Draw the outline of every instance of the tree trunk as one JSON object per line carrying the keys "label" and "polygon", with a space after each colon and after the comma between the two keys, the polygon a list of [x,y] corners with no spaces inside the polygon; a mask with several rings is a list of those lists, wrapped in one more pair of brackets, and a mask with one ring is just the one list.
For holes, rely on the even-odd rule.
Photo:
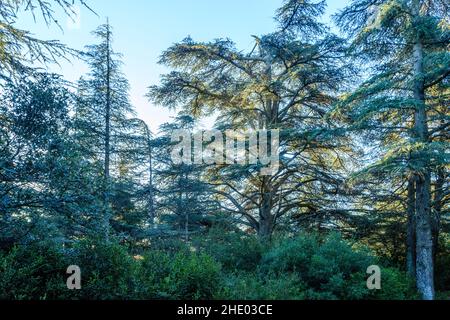
{"label": "tree trunk", "polygon": [[416,205],[417,209],[416,216],[416,267],[417,287],[425,300],[430,300],[434,299],[434,277],[433,254],[433,242],[431,229],[430,208],[430,177],[429,173],[424,173],[423,176],[418,179],[416,193]]}
{"label": "tree trunk", "polygon": [[434,190],[434,201],[432,219],[432,225],[433,247],[433,261],[435,265],[436,259],[439,252],[439,241],[441,222],[442,203],[444,196],[443,190],[445,181],[445,174],[444,169],[441,168],[437,170],[435,187]]}
{"label": "tree trunk", "polygon": [[153,181],[153,176],[152,153],[151,147],[150,146],[149,165],[149,191],[148,208],[149,222],[152,226],[154,224],[155,220],[154,200]]}
{"label": "tree trunk", "polygon": [[261,217],[259,224],[258,235],[261,241],[264,242],[270,241],[272,235],[273,229],[273,218],[270,213],[267,215],[265,215],[265,218]]}
{"label": "tree trunk", "polygon": [[145,128],[147,137],[148,148],[149,160],[149,189],[148,210],[149,220],[150,226],[154,224],[155,217],[154,200],[153,179],[153,154],[150,130],[146,124],[144,123]]}
{"label": "tree trunk", "polygon": [[406,253],[407,270],[410,275],[414,277],[416,273],[416,236],[415,205],[415,181],[414,176],[410,176],[408,184],[408,193],[407,214],[408,218],[407,225],[407,255]]}
{"label": "tree trunk", "polygon": [[271,197],[272,197],[267,177],[263,178],[262,196],[262,200],[261,205],[259,211],[260,211],[260,215],[258,233],[260,240],[263,242],[270,241],[274,226],[274,217],[272,214],[272,201]]}
{"label": "tree trunk", "polygon": [[[416,158],[417,162],[418,172],[416,180],[416,277],[417,287],[424,300],[434,300],[434,277],[433,254],[433,242],[431,228],[431,176],[428,164],[428,159],[419,153]],[[416,102],[415,111],[415,137],[418,143],[426,144],[428,140],[427,115],[425,100],[425,88],[423,74],[423,56],[424,52],[421,37],[417,35],[416,42],[413,49],[414,69],[414,97]],[[418,0],[414,0],[413,9],[416,20],[420,17],[421,2]],[[418,20],[416,24],[420,24]]]}
{"label": "tree trunk", "polygon": [[188,211],[186,211],[185,216],[185,240],[187,244],[189,241],[189,216]]}
{"label": "tree trunk", "polygon": [[110,176],[110,155],[111,117],[111,69],[110,42],[110,38],[109,21],[107,25],[106,42],[107,47],[106,58],[106,100],[105,123],[105,148],[104,171],[104,180],[105,185],[104,190],[104,226],[105,238],[108,242],[109,238],[110,210],[109,208]]}

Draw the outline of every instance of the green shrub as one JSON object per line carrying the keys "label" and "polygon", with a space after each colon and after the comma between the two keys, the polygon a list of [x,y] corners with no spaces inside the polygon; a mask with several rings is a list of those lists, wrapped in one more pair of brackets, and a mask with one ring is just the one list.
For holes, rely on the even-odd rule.
{"label": "green shrub", "polygon": [[413,300],[420,298],[415,288],[415,284],[414,280],[405,273],[393,268],[382,268],[381,273],[381,290],[376,290],[371,292],[371,298],[378,300]]}
{"label": "green shrub", "polygon": [[0,255],[0,300],[54,300],[60,298],[67,290],[65,272],[68,266],[61,251],[51,244],[23,246],[14,248],[8,253]]}
{"label": "green shrub", "polygon": [[114,243],[109,244],[93,241],[81,241],[73,250],[69,257],[70,265],[76,265],[81,268],[82,284],[82,290],[77,290],[69,291],[69,297],[75,299],[103,300],[118,299],[134,299],[137,286],[138,263],[133,259],[124,247]]}
{"label": "green shrub", "polygon": [[170,253],[157,250],[153,250],[145,253],[144,257],[140,264],[140,281],[139,294],[140,298],[149,299],[185,299],[190,300],[213,299],[217,293],[220,287],[221,278],[220,265],[214,259],[207,255],[184,251],[174,255]]}
{"label": "green shrub", "polygon": [[[332,235],[323,239],[313,235],[301,235],[292,239],[281,239],[269,247],[260,245],[254,238],[237,233],[223,234],[218,233],[202,240],[196,239],[196,250],[176,241],[163,251],[163,245],[133,257],[127,248],[118,244],[93,241],[80,241],[72,248],[63,248],[50,243],[17,247],[8,252],[0,253],[0,299],[83,299],[96,300],[119,299],[175,299],[202,300],[206,299],[255,300],[302,299],[382,299],[397,300],[417,298],[414,282],[405,273],[394,268],[383,268],[382,264],[365,250],[357,250],[337,235]],[[66,270],[69,265],[78,265],[81,269],[82,290],[68,290],[66,286],[67,275]],[[382,266],[381,290],[367,290],[367,267],[374,264]],[[219,239],[216,243],[211,239]]]}
{"label": "green shrub", "polygon": [[304,295],[306,299],[334,300],[341,299],[354,300],[375,298],[409,299],[414,297],[414,290],[408,277],[398,270],[392,269],[382,269],[382,291],[372,291],[367,288],[367,277],[366,271],[369,266],[378,264],[377,260],[365,250],[356,250],[334,233],[321,241],[317,236],[302,235],[293,239],[285,239],[280,241],[269,250],[263,257],[260,270],[267,277],[273,277],[273,274],[280,276],[290,273],[296,274],[305,286]]}
{"label": "green shrub", "polygon": [[206,237],[198,238],[194,241],[199,250],[203,251],[212,256],[216,261],[220,262],[224,270],[233,271],[252,271],[256,269],[260,262],[264,249],[263,247],[256,237],[239,232],[226,232],[219,228],[213,228]]}
{"label": "green shrub", "polygon": [[309,269],[309,267],[313,253],[316,252],[318,245],[318,241],[315,236],[309,236],[301,235],[293,239],[282,239],[275,243],[271,249],[262,256],[261,269],[266,273],[282,274],[288,272],[297,272],[304,275]]}
{"label": "green shrub", "polygon": [[288,274],[280,276],[264,277],[257,273],[241,273],[237,274],[231,274],[227,275],[224,281],[224,285],[220,291],[219,295],[219,299],[228,300],[300,300],[304,299],[304,286],[299,277],[295,274]]}
{"label": "green shrub", "polygon": [[178,253],[173,259],[169,275],[165,278],[163,287],[170,298],[179,299],[196,300],[213,299],[220,288],[220,282],[221,276],[220,269],[220,265],[209,256],[204,254],[193,254]]}
{"label": "green shrub", "polygon": [[336,235],[332,235],[319,245],[316,252],[312,256],[308,272],[302,276],[305,280],[310,288],[312,298],[322,298],[318,293],[327,295],[324,299],[363,299],[368,293],[366,282],[366,271],[369,266],[375,264],[375,259],[365,252],[353,250],[352,247],[345,242]]}
{"label": "green shrub", "polygon": [[189,252],[189,248],[187,244],[183,241],[177,238],[176,239],[170,238],[156,238],[151,241],[151,246],[149,250],[166,252],[174,254],[181,252]]}
{"label": "green shrub", "polygon": [[156,299],[169,298],[167,292],[164,292],[164,280],[170,275],[172,266],[172,257],[169,253],[158,250],[149,250],[144,254],[143,258],[140,262],[140,268],[138,286],[138,296],[143,299]]}
{"label": "green shrub", "polygon": [[441,291],[436,293],[436,300],[441,300],[443,301],[450,300],[450,291]]}

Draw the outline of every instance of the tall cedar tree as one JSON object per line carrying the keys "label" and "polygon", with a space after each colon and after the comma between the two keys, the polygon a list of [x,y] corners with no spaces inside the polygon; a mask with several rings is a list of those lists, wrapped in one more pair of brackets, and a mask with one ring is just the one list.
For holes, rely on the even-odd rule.
{"label": "tall cedar tree", "polygon": [[[152,148],[154,152],[155,166],[154,170],[155,174],[155,184],[157,187],[155,194],[157,198],[157,208],[159,220],[162,224],[157,229],[153,230],[153,235],[181,235],[185,241],[189,241],[191,234],[199,232],[206,227],[210,226],[211,217],[211,213],[218,209],[214,201],[211,197],[209,185],[204,181],[205,171],[205,165],[177,163],[171,158],[172,150],[178,141],[172,141],[172,138],[177,130],[186,130],[192,132],[195,128],[196,121],[191,116],[179,114],[172,123],[165,124],[160,127],[160,136],[152,141]],[[160,228],[165,225],[170,228]]]}
{"label": "tall cedar tree", "polygon": [[293,217],[328,217],[328,221],[334,221],[336,216],[340,216],[336,200],[330,199],[331,194],[336,199],[342,181],[343,161],[349,151],[348,146],[339,139],[339,131],[336,125],[327,120],[327,114],[340,87],[344,83],[349,71],[344,64],[343,42],[337,37],[329,33],[319,21],[325,9],[325,2],[301,1],[286,1],[276,16],[280,25],[279,32],[255,38],[255,48],[247,54],[237,50],[231,40],[220,39],[207,43],[198,43],[189,38],[163,52],[160,63],[176,70],[162,77],[162,85],[150,88],[149,96],[154,102],[170,108],[180,107],[183,111],[194,116],[216,113],[218,117],[219,129],[233,129],[240,132],[250,131],[280,129],[280,168],[270,176],[261,176],[259,166],[219,166],[212,168],[211,173],[214,177],[211,184],[223,209],[250,229],[256,231],[262,240],[269,239],[278,224]]}
{"label": "tall cedar tree", "polygon": [[434,291],[432,219],[432,192],[431,187],[433,170],[448,163],[448,142],[432,140],[434,121],[429,115],[437,113],[438,108],[444,108],[442,115],[448,120],[448,106],[437,106],[431,90],[448,82],[450,57],[448,51],[449,34],[448,15],[448,2],[439,0],[431,1],[413,0],[408,1],[392,0],[355,0],[337,16],[337,22],[351,37],[354,56],[366,61],[374,61],[374,67],[368,80],[342,102],[343,109],[348,111],[358,130],[376,130],[384,141],[385,157],[371,168],[392,175],[402,174],[409,185],[407,206],[410,226],[408,228],[409,268],[413,268],[412,257],[415,256],[417,286],[424,299],[434,299]]}
{"label": "tall cedar tree", "polygon": [[129,119],[135,112],[129,101],[129,85],[121,70],[121,55],[114,52],[112,47],[113,37],[111,27],[108,22],[92,33],[100,40],[99,44],[88,46],[86,57],[90,67],[90,73],[86,79],[82,78],[79,82],[79,94],[76,114],[81,134],[84,139],[80,142],[86,144],[86,149],[91,150],[94,158],[103,161],[103,194],[104,210],[102,218],[102,230],[107,240],[110,232],[110,223],[112,218],[111,207],[111,195],[113,191],[111,179],[111,171],[114,167],[115,173],[119,174],[120,151],[127,134]]}

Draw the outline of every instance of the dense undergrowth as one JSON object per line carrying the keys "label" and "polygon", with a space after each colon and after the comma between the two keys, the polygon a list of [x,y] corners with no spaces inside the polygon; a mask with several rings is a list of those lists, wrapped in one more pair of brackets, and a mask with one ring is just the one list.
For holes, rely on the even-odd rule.
{"label": "dense undergrowth", "polygon": [[[413,280],[403,271],[388,265],[372,255],[367,249],[349,243],[335,234],[324,236],[305,234],[290,238],[280,237],[265,245],[260,244],[257,239],[247,235],[235,233],[226,234],[216,230],[206,236],[194,239],[187,245],[181,242],[164,240],[156,241],[144,249],[128,248],[117,243],[107,244],[89,240],[80,241],[70,247],[63,247],[50,243],[33,244],[16,247],[0,254],[0,299],[47,299],[52,300],[67,299],[100,300],[107,299],[308,299],[418,299]],[[82,272],[82,290],[68,290],[66,286],[66,270],[69,265],[78,265]],[[382,290],[367,290],[367,267],[378,263],[382,271]],[[449,275],[442,272],[440,281],[448,281]]]}

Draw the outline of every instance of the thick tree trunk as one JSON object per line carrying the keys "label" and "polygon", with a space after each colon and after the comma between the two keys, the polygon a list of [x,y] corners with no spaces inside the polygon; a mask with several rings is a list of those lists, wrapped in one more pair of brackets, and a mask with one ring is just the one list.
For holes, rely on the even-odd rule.
{"label": "thick tree trunk", "polygon": [[272,196],[270,191],[271,189],[268,182],[268,178],[264,176],[263,180],[262,195],[262,200],[261,205],[259,211],[260,211],[260,215],[258,233],[260,240],[264,242],[269,241],[271,238],[274,226],[274,217],[272,213]]}
{"label": "thick tree trunk", "polygon": [[407,270],[410,275],[414,277],[416,273],[416,232],[415,209],[415,180],[414,176],[409,178],[408,187],[408,194],[407,213],[408,217],[407,226],[407,251],[406,256]]}
{"label": "thick tree trunk", "polygon": [[[419,153],[415,159],[419,168],[416,180],[416,277],[417,287],[424,300],[434,300],[434,277],[433,254],[433,242],[431,228],[431,176],[428,164],[428,159]],[[415,137],[418,143],[426,144],[428,140],[427,115],[425,100],[425,88],[423,76],[423,44],[418,34],[413,50],[414,68],[414,97],[416,101],[415,114]],[[416,19],[420,17],[420,12],[421,2],[418,0],[414,0],[413,8]]]}
{"label": "thick tree trunk", "polygon": [[434,299],[434,276],[433,253],[433,242],[431,229],[430,208],[430,184],[431,180],[428,172],[426,172],[417,180],[416,197],[416,206],[417,210],[416,215],[416,267],[417,287],[425,300],[430,300]]}
{"label": "thick tree trunk", "polygon": [[[273,193],[274,188],[270,178],[266,176],[267,177],[262,178],[262,184],[260,192],[261,200],[259,211],[258,235],[261,241],[264,242],[270,241],[274,230],[275,225],[276,215],[272,213],[274,202],[274,191]],[[278,128],[277,127],[279,115],[280,101],[278,97],[274,96],[270,97],[267,97],[264,103],[264,118],[260,125],[260,129],[270,130]],[[266,81],[270,83],[273,77],[273,72],[272,68],[274,60],[272,53],[266,51],[260,46],[261,54],[266,64],[265,74],[267,78]],[[272,147],[270,147],[270,152],[273,153]]]}
{"label": "thick tree trunk", "polygon": [[433,247],[433,261],[435,265],[436,259],[439,252],[439,241],[441,222],[442,203],[444,195],[443,191],[445,180],[445,174],[444,169],[440,168],[437,172],[436,177],[436,181],[434,191],[434,201],[432,219],[432,225]]}
{"label": "thick tree trunk", "polygon": [[264,242],[270,241],[272,234],[274,225],[273,220],[273,216],[269,213],[264,213],[264,218],[262,215],[259,224],[258,235],[261,241]]}

